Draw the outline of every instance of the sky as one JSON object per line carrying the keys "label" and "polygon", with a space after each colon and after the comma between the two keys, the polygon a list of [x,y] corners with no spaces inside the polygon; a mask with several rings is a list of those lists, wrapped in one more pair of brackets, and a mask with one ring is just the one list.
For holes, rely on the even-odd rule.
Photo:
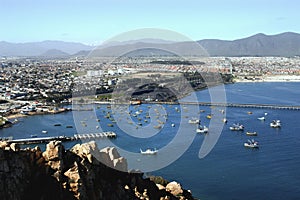
{"label": "sky", "polygon": [[232,40],[247,37],[259,33],[263,33],[270,35],[286,32],[295,32],[300,33],[300,13],[299,11],[300,3],[296,0],[185,0],[180,1],[172,0],[68,0],[0,0],[0,41],[15,42],[34,42],[48,40],[59,40],[71,42],[79,42],[87,44],[99,44],[119,34],[141,28],[152,28],[165,29],[177,32],[184,35],[192,40],[209,39],[215,39]]}

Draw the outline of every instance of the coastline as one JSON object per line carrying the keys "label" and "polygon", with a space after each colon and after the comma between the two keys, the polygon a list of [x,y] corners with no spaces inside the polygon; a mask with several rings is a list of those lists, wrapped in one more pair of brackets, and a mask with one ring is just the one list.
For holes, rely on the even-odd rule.
{"label": "coastline", "polygon": [[235,83],[244,82],[254,82],[252,83],[259,82],[300,82],[300,75],[267,75],[269,76],[264,76],[260,78],[248,79],[235,79]]}

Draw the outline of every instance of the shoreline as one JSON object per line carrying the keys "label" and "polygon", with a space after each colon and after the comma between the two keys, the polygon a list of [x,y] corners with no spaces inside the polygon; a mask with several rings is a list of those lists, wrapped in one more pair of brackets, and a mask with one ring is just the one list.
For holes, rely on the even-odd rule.
{"label": "shoreline", "polygon": [[269,76],[257,77],[260,79],[235,79],[235,82],[233,83],[239,83],[239,82],[243,83],[244,82],[254,82],[252,83],[261,82],[284,82],[282,83],[289,82],[300,82],[300,75],[267,75]]}

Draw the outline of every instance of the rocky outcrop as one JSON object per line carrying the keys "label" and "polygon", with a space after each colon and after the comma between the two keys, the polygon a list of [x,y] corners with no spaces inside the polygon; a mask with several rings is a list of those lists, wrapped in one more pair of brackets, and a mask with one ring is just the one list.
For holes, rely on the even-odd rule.
{"label": "rocky outcrop", "polygon": [[65,150],[61,142],[55,141],[51,141],[46,147],[43,153],[39,147],[34,148],[20,149],[18,145],[5,142],[0,142],[0,193],[1,199],[13,199],[17,200],[30,199],[41,199],[48,200],[53,199],[60,200],[92,200],[96,199],[107,200],[115,200],[156,199],[160,200],[169,199],[193,199],[192,194],[181,188],[179,184],[168,183],[168,185],[160,186],[149,178],[143,178],[143,173],[128,172],[126,159],[120,156],[115,147],[109,147],[99,150],[95,142],[91,142],[82,144],[78,144],[69,150]]}

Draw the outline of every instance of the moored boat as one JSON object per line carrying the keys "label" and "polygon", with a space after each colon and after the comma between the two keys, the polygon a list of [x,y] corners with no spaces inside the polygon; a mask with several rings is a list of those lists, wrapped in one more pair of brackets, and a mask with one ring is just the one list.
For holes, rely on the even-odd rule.
{"label": "moored boat", "polygon": [[141,149],[140,148],[140,153],[144,155],[153,155],[157,154],[158,150],[154,149],[155,150],[149,149],[148,149],[144,151]]}
{"label": "moored boat", "polygon": [[257,132],[248,132],[247,130],[246,135],[251,136],[257,136]]}
{"label": "moored boat", "polygon": [[275,128],[280,128],[281,126],[281,121],[279,120],[274,120],[270,123],[270,127]]}
{"label": "moored boat", "polygon": [[233,124],[230,128],[230,130],[235,131],[243,131],[244,130],[244,126],[239,124]]}
{"label": "moored boat", "polygon": [[267,118],[263,117],[260,117],[256,119],[263,121]]}
{"label": "moored boat", "polygon": [[200,127],[196,129],[197,134],[198,133],[203,133],[201,134],[208,133],[208,128],[205,126],[201,127],[203,126],[198,126]]}
{"label": "moored boat", "polygon": [[245,147],[252,148],[259,148],[259,146],[258,142],[253,139],[252,140],[248,140],[248,142],[245,142],[244,145]]}
{"label": "moored boat", "polygon": [[188,122],[188,123],[193,124],[199,124],[200,123],[200,119],[192,118],[194,119],[190,119]]}

